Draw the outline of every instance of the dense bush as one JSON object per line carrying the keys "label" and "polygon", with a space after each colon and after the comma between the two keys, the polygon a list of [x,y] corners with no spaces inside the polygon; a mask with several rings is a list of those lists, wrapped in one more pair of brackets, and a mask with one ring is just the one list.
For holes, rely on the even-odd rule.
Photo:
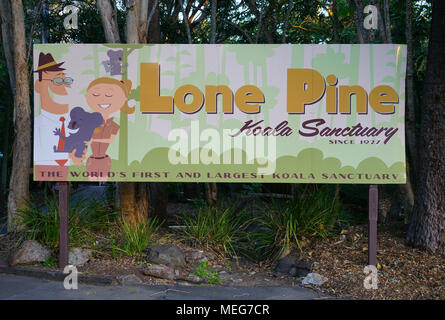
{"label": "dense bush", "polygon": [[[45,199],[43,204],[39,204],[35,199],[31,199],[24,208],[18,209],[18,218],[21,222],[23,226],[20,239],[32,239],[37,240],[51,248],[57,248],[59,245],[59,210],[57,198],[49,197]],[[80,198],[71,204],[68,225],[69,240],[71,244],[78,244],[89,238],[91,232],[103,230],[116,218],[116,213],[99,200],[92,199],[88,198]]]}

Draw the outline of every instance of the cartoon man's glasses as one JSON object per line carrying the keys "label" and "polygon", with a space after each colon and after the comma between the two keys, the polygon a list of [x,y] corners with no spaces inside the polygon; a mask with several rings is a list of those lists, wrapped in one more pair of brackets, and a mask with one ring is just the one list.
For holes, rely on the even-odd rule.
{"label": "cartoon man's glasses", "polygon": [[70,85],[72,84],[74,80],[72,78],[68,77],[64,79],[59,77],[52,79],[41,79],[44,80],[51,81],[56,85],[61,85],[65,83],[65,84]]}

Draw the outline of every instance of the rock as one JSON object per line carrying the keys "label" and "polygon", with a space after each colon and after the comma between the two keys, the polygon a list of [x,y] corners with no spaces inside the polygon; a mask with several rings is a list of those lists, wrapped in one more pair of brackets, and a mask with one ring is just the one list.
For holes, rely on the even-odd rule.
{"label": "rock", "polygon": [[275,268],[275,272],[288,274],[291,276],[305,277],[312,269],[313,263],[306,261],[297,259],[297,257],[289,255],[278,260],[277,264]]}
{"label": "rock", "polygon": [[25,240],[21,245],[19,249],[15,251],[11,257],[9,262],[10,266],[15,266],[19,264],[23,264],[35,262],[43,262],[48,259],[51,255],[51,251],[47,248],[42,245],[38,242],[34,240]]}
{"label": "rock", "polygon": [[142,284],[142,280],[134,274],[129,274],[127,275],[118,276],[117,279],[117,280],[121,285],[126,286]]}
{"label": "rock", "polygon": [[313,267],[313,263],[308,261],[302,260],[297,260],[295,264],[296,268],[299,269],[304,269],[310,271],[311,271]]}
{"label": "rock", "polygon": [[206,283],[206,281],[200,277],[191,273],[184,279],[187,281],[195,284],[199,284]]}
{"label": "rock", "polygon": [[218,276],[221,280],[226,281],[231,279],[231,274],[227,273],[228,272],[221,271],[218,275]]}
{"label": "rock", "polygon": [[302,284],[303,285],[322,285],[329,279],[317,273],[310,273],[303,279]]}
{"label": "rock", "polygon": [[204,257],[203,252],[199,250],[194,250],[196,251],[193,251],[191,255],[193,260],[198,260]]}
{"label": "rock", "polygon": [[149,249],[147,257],[148,262],[156,264],[166,265],[172,268],[180,268],[184,266],[185,261],[185,257],[184,253],[180,247],[172,245],[158,245]]}
{"label": "rock", "polygon": [[69,264],[72,265],[82,265],[89,261],[92,256],[92,250],[88,249],[78,248],[72,248],[69,252]]}
{"label": "rock", "polygon": [[294,267],[296,263],[296,257],[294,256],[289,255],[279,259],[275,267],[275,272],[282,273],[288,273],[292,267]]}
{"label": "rock", "polygon": [[165,265],[159,264],[155,264],[150,266],[149,266],[144,269],[143,272],[146,275],[170,280],[174,280],[175,278],[175,270]]}

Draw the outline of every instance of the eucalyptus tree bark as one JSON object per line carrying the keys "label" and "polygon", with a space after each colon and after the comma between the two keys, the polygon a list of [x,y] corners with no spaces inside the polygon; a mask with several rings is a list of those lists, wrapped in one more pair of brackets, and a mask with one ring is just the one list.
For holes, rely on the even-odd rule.
{"label": "eucalyptus tree bark", "polygon": [[[8,198],[8,231],[16,230],[21,222],[17,220],[17,209],[25,206],[29,196],[29,187],[31,156],[31,131],[29,85],[29,74],[26,56],[26,43],[23,6],[21,0],[15,0],[10,2],[13,31],[14,47],[15,80],[14,119],[14,133],[13,156],[13,163],[10,181],[10,190]],[[7,0],[3,0],[1,5],[3,6]]]}
{"label": "eucalyptus tree bark", "polygon": [[110,0],[97,0],[96,2],[98,10],[100,14],[103,28],[107,44],[108,43],[120,43],[119,29],[117,23],[117,13],[115,5],[113,6],[110,2]]}
{"label": "eucalyptus tree bark", "polygon": [[445,130],[445,72],[445,23],[445,1],[435,0],[432,4],[432,22],[428,48],[427,67],[425,78],[424,97],[424,103],[422,107],[421,126],[419,141],[419,164],[418,187],[416,191],[416,199],[408,235],[408,241],[415,246],[427,249],[445,255]]}
{"label": "eucalyptus tree bark", "polygon": [[141,5],[143,1],[139,0],[127,0],[126,10],[127,12],[126,18],[125,33],[126,40],[128,44],[135,44],[140,43],[141,37],[143,32],[140,27]]}
{"label": "eucalyptus tree bark", "polygon": [[[153,43],[151,40],[154,36],[149,34],[158,32],[150,28],[154,16],[157,11],[159,13],[158,0],[149,0],[141,2],[140,13],[140,18],[139,16],[140,22],[139,41],[142,43],[148,43],[146,42]],[[159,24],[159,14],[157,19]]]}
{"label": "eucalyptus tree bark", "polygon": [[142,43],[146,43],[147,39],[148,25],[148,20],[149,2],[153,2],[152,1],[146,0],[147,1],[142,1],[140,4],[139,26],[140,30],[139,35],[139,42]]}

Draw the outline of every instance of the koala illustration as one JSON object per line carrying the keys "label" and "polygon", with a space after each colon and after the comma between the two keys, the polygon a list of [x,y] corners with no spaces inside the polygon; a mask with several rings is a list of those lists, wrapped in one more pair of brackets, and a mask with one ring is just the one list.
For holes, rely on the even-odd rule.
{"label": "koala illustration", "polygon": [[74,130],[78,129],[76,133],[73,133],[66,137],[61,134],[61,130],[57,128],[53,131],[54,135],[58,136],[65,141],[64,150],[57,150],[57,146],[54,146],[54,152],[63,152],[70,153],[76,148],[75,157],[81,158],[87,146],[85,143],[90,140],[95,129],[100,126],[103,122],[103,118],[101,114],[97,112],[91,113],[86,112],[80,107],[76,107],[71,110],[70,115],[70,121],[68,125],[68,129]]}
{"label": "koala illustration", "polygon": [[123,51],[124,50],[111,50],[111,49],[107,51],[107,54],[110,60],[105,61],[101,61],[107,73],[110,73],[110,75],[124,75],[124,73],[122,73],[122,67],[125,67],[129,64],[122,65]]}

